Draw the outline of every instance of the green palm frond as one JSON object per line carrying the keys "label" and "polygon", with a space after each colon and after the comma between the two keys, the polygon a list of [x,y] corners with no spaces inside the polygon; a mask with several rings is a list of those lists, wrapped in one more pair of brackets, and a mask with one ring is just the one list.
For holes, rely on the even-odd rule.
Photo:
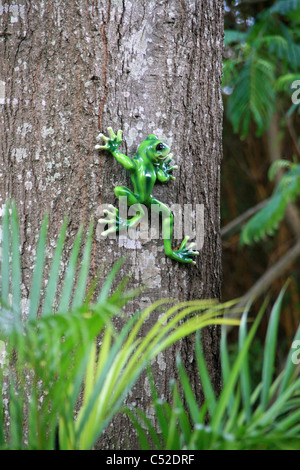
{"label": "green palm frond", "polygon": [[[42,224],[37,247],[30,292],[28,313],[23,317],[28,320],[34,320],[39,313],[46,316],[56,311],[67,311],[75,288],[75,272],[80,269],[80,248],[83,228],[80,228],[72,249],[61,294],[58,290],[60,284],[59,277],[59,271],[62,260],[67,224],[65,219],[59,235],[51,266],[44,299],[41,295],[44,276],[45,255],[47,239],[48,216],[46,215]],[[7,202],[2,223],[3,228],[2,247],[3,258],[0,264],[1,270],[0,299],[7,306],[11,306],[15,316],[21,318],[21,264],[19,250],[19,228],[17,211],[14,202],[10,206]],[[87,239],[87,245],[83,255],[78,287],[75,292],[73,302],[74,306],[82,302],[87,288],[87,265],[89,267],[91,238],[93,227],[91,223]]]}
{"label": "green palm frond", "polygon": [[290,169],[283,177],[277,186],[270,200],[267,205],[252,218],[249,221],[244,228],[241,235],[241,244],[251,244],[262,239],[266,238],[267,235],[273,235],[284,217],[286,208],[289,203],[294,201],[300,194],[300,164],[283,163],[282,159],[271,168],[271,177],[279,167],[283,168],[284,166]]}
{"label": "green palm frond", "polygon": [[[205,398],[204,405],[200,406],[197,401],[187,374],[180,359],[177,360],[177,364],[180,387],[183,391],[186,404],[185,407],[178,392],[179,384],[172,383],[173,400],[171,404],[159,398],[151,373],[149,378],[158,430],[156,430],[145,413],[134,409],[125,409],[136,428],[142,449],[173,450],[276,450],[291,449],[295,450],[300,448],[300,428],[299,424],[300,386],[299,368],[291,360],[292,348],[288,356],[287,366],[280,375],[275,376],[275,354],[280,313],[285,291],[284,287],[273,307],[268,327],[263,357],[263,366],[260,383],[256,386],[252,386],[249,365],[249,352],[259,325],[267,306],[267,300],[262,306],[258,316],[249,332],[247,318],[251,305],[246,307],[240,327],[239,342],[239,353],[233,361],[227,347],[226,333],[224,329],[222,336],[221,356],[223,372],[223,389],[219,397],[215,395],[207,370],[198,334],[196,341],[196,356],[199,373],[199,382],[193,378],[193,383],[201,383]],[[299,340],[300,328],[294,339]]]}
{"label": "green palm frond", "polygon": [[[135,316],[130,323],[130,330],[125,326],[128,337],[122,334],[116,337],[116,342],[113,341],[112,330],[106,329],[98,358],[96,358],[96,344],[92,349],[85,381],[85,390],[84,401],[75,424],[73,438],[67,433],[67,425],[61,420],[62,441],[66,449],[74,448],[83,449],[89,449],[103,430],[107,423],[119,409],[142,371],[158,354],[177,341],[194,332],[210,324],[225,324],[230,323],[237,325],[239,321],[229,319],[219,318],[220,312],[223,312],[226,307],[230,307],[230,303],[219,305],[213,302],[205,301],[195,301],[178,304],[168,309],[150,330],[144,338],[139,336],[140,329],[149,316],[153,314],[156,308],[166,304],[166,301],[159,301],[144,311],[141,316]],[[186,319],[192,313],[198,315]],[[121,337],[123,342],[117,344]],[[182,319],[187,320],[180,325]]]}
{"label": "green palm frond", "polygon": [[[69,257],[61,288],[59,270],[63,254],[66,234],[66,220],[58,238],[50,270],[46,291],[43,291],[48,218],[43,221],[36,252],[36,262],[34,267],[27,312],[22,311],[23,300],[21,290],[21,265],[19,226],[16,207],[7,203],[2,222],[0,307],[0,449],[53,449],[56,430],[59,422],[59,440],[61,449],[90,449],[118,411],[146,365],[172,344],[208,325],[236,324],[240,321],[221,317],[224,310],[233,306],[236,302],[219,303],[215,300],[203,300],[180,303],[170,299],[161,300],[129,319],[123,318],[124,328],[118,333],[113,324],[114,316],[122,317],[121,307],[138,294],[141,289],[127,289],[128,277],[123,279],[115,290],[111,292],[116,275],[124,260],[118,261],[105,280],[94,303],[92,298],[98,283],[96,278],[87,291],[88,275],[90,264],[92,228],[90,224],[80,262],[83,229],[79,228]],[[145,337],[141,332],[144,322],[155,313],[159,317]],[[83,403],[80,395],[84,390]]]}

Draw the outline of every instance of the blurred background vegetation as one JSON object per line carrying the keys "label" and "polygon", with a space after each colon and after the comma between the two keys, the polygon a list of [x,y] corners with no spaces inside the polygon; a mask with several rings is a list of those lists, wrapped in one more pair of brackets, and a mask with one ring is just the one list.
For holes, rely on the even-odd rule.
{"label": "blurred background vegetation", "polygon": [[[300,295],[299,288],[300,222],[299,203],[300,183],[299,172],[300,142],[299,138],[300,114],[300,105],[292,102],[292,96],[295,92],[295,81],[300,80],[300,0],[225,0],[225,46],[223,88],[224,110],[224,153],[222,179],[223,271],[223,300],[245,295],[255,288],[262,296],[271,291],[273,301],[289,275],[292,281],[284,299],[280,323],[280,346],[278,353],[278,362],[283,356],[299,324],[300,310]],[[244,228],[249,219],[248,210],[253,208],[252,218],[257,206],[263,211]],[[263,338],[268,319],[267,315],[262,323],[261,334]],[[254,353],[260,355],[261,348],[258,343]],[[277,160],[285,160],[291,163],[280,162],[274,165]],[[273,163],[272,174],[267,175]]]}

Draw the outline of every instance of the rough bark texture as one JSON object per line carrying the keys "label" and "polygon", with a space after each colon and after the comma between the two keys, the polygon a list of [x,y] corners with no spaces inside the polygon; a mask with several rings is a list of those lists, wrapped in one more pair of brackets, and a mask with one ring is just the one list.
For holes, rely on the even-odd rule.
{"label": "rough bark texture", "polygon": [[[223,0],[71,0],[33,1],[18,0],[11,2],[0,1],[0,52],[1,58],[0,81],[0,208],[9,196],[16,200],[21,222],[21,237],[23,260],[23,295],[26,299],[34,258],[34,249],[40,224],[45,211],[50,212],[50,256],[64,216],[69,215],[69,245],[80,223],[87,223],[91,217],[98,219],[100,203],[114,203],[114,185],[131,185],[128,173],[108,154],[94,151],[95,138],[99,130],[105,133],[107,126],[124,130],[123,152],[133,156],[139,144],[150,132],[164,137],[170,145],[179,168],[176,181],[154,187],[154,195],[167,204],[205,204],[205,230],[204,245],[195,267],[176,263],[165,257],[161,240],[152,240],[120,247],[118,241],[100,239],[100,226],[95,231],[93,250],[93,271],[103,264],[105,274],[122,255],[127,257],[120,274],[133,273],[132,285],[147,284],[146,290],[127,310],[128,314],[162,297],[173,297],[183,300],[199,298],[220,298],[221,270],[220,222],[219,213],[220,165],[222,153],[222,105],[220,89],[222,61],[223,23]],[[175,349],[180,351],[191,376],[195,376],[192,342],[187,340],[159,357],[155,366],[155,378],[162,396],[169,397],[169,379],[175,374]],[[119,417],[100,444],[103,449],[117,446],[134,448],[135,443],[125,418]],[[218,352],[219,330],[211,327],[203,335],[204,347],[216,388],[220,387],[220,376]],[[141,406],[151,415],[150,396],[147,380],[143,379],[136,386],[129,401]]]}

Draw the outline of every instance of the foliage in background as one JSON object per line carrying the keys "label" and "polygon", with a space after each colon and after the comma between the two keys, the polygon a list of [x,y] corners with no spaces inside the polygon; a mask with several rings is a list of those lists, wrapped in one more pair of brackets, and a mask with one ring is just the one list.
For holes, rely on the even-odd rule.
{"label": "foliage in background", "polygon": [[[227,57],[224,61],[224,71],[223,84],[225,92],[229,95],[226,108],[227,114],[232,123],[235,132],[240,134],[243,139],[249,134],[251,123],[255,122],[259,137],[267,128],[281,96],[290,100],[292,95],[291,84],[299,78],[300,58],[300,0],[279,0],[271,7],[267,9],[248,22],[247,30],[242,24],[241,30],[225,30],[225,44],[230,47]],[[294,112],[298,105],[289,105],[288,115]]]}
{"label": "foliage in background", "polygon": [[[112,269],[95,301],[91,300],[96,288],[96,282],[87,290],[92,234],[91,224],[80,264],[79,259],[83,229],[79,229],[71,251],[60,294],[59,290],[59,270],[62,258],[67,224],[65,220],[58,239],[44,295],[41,299],[41,288],[44,278],[44,266],[47,235],[47,216],[43,222],[38,243],[29,298],[28,312],[21,312],[21,264],[18,221],[16,207],[7,205],[2,221],[0,308],[0,350],[2,357],[0,363],[0,449],[54,449],[57,426],[59,427],[59,444],[61,449],[90,449],[116,413],[148,362],[178,340],[210,324],[239,324],[236,320],[220,319],[223,310],[232,306],[235,302],[219,305],[215,300],[187,302],[170,306],[174,301],[169,299],[158,301],[143,312],[139,312],[130,319],[124,319],[125,326],[119,334],[113,326],[113,317],[121,314],[120,308],[136,295],[139,290],[125,290],[129,279],[124,279],[111,295],[110,290],[121,261]],[[161,312],[157,321],[144,338],[139,335],[142,325],[155,311]],[[79,399],[82,388],[84,392],[83,400]],[[75,284],[75,273],[79,273]],[[101,342],[97,339],[101,333]]]}
{"label": "foliage in background", "polygon": [[[201,407],[197,402],[187,375],[180,358],[176,361],[181,387],[172,381],[173,402],[170,404],[159,398],[153,380],[150,375],[155,414],[159,429],[158,433],[149,418],[140,410],[125,409],[136,427],[142,449],[154,448],[160,450],[273,450],[300,449],[300,369],[292,362],[293,348],[289,353],[284,370],[278,376],[274,376],[278,325],[284,289],[273,307],[269,323],[264,350],[261,380],[258,386],[253,386],[249,353],[253,340],[266,306],[266,301],[248,334],[247,323],[249,307],[244,312],[239,331],[239,352],[233,363],[228,351],[225,329],[222,336],[221,353],[223,380],[223,389],[219,398],[215,394],[207,370],[198,334],[195,346],[200,381],[202,385],[205,397],[205,404]],[[187,412],[179,392],[182,388],[188,408]],[[300,341],[300,327],[294,340]]]}
{"label": "foliage in background", "polygon": [[278,160],[272,164],[269,173],[269,178],[272,182],[278,170],[284,168],[288,170],[277,185],[272,196],[265,207],[258,212],[255,216],[250,219],[244,228],[241,235],[241,244],[249,244],[265,238],[269,235],[273,235],[279,224],[284,218],[286,208],[290,202],[294,202],[299,195],[300,197],[300,164],[291,162],[284,160]]}
{"label": "foliage in background", "polygon": [[283,158],[291,162],[300,157],[300,141],[298,132],[300,117],[299,95],[300,89],[299,65],[300,61],[300,0],[275,0],[225,0],[225,51],[223,89],[225,110],[223,179],[222,184],[222,217],[225,225],[236,228],[224,239],[224,278],[230,276],[231,283],[224,283],[223,290],[224,299],[252,293],[265,291],[272,285],[274,293],[282,286],[284,272],[292,271],[294,283],[293,294],[283,308],[281,335],[285,332],[289,342],[299,322],[299,270],[295,262],[299,253],[299,241],[298,236],[300,220],[298,198],[298,170],[296,166],[288,168],[284,176],[276,176],[276,188],[269,202],[259,214],[250,221],[243,232],[242,243],[253,245],[256,240],[264,239],[275,231],[282,220],[288,203],[292,204],[276,238],[269,238],[255,247],[248,246],[241,249],[237,232],[262,206],[262,202],[270,197],[272,187],[267,178],[267,170],[274,161]]}

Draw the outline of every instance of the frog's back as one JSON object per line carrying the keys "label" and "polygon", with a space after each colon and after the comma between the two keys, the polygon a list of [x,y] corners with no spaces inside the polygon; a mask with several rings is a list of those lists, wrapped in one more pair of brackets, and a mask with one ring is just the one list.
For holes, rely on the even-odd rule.
{"label": "frog's back", "polygon": [[131,178],[134,189],[134,192],[138,197],[141,203],[147,204],[152,192],[154,185],[156,181],[156,173],[152,162],[146,161],[137,153],[134,158],[136,171],[131,174]]}

